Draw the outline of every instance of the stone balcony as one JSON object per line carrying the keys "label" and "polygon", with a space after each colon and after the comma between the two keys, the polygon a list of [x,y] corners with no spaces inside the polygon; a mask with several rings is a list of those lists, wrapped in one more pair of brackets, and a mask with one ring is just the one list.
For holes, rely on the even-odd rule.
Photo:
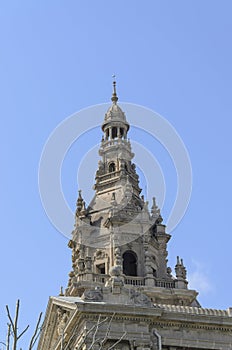
{"label": "stone balcony", "polygon": [[[137,289],[141,291],[155,303],[160,304],[178,305],[200,307],[200,305],[196,299],[198,293],[194,290],[190,290],[186,289],[185,281],[180,279],[168,279],[166,280],[153,277],[130,276],[122,275],[122,280],[126,289]],[[95,290],[97,286],[101,289],[108,288],[111,276],[107,274],[98,274],[90,272],[84,272],[72,278],[72,282],[66,290],[65,296],[82,296],[85,290]]]}
{"label": "stone balcony", "polygon": [[[110,276],[111,275],[103,274],[98,274],[92,273],[88,274],[84,273],[83,274],[79,274],[77,277],[77,282],[92,282],[97,283],[104,284],[109,280]],[[146,278],[144,277],[130,276],[125,276],[124,274],[124,281],[125,285],[129,285],[137,287],[144,286],[146,285]],[[177,288],[176,285],[175,280],[171,281],[167,281],[155,278],[154,279],[154,287],[165,288],[171,289],[176,288]]]}

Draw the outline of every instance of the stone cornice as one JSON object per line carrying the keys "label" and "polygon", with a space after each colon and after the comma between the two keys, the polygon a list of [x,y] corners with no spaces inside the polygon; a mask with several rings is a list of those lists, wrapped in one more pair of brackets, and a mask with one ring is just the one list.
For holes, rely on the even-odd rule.
{"label": "stone cornice", "polygon": [[219,316],[232,317],[232,315],[230,309],[225,310],[215,309],[203,308],[199,307],[195,307],[176,305],[168,305],[158,304],[159,307],[161,307],[167,311],[180,313],[184,313],[198,315],[217,316]]}
{"label": "stone cornice", "polygon": [[[114,314],[114,320],[119,323],[128,322],[139,323],[146,323],[150,328],[154,327],[162,332],[182,330],[191,331],[222,332],[230,337],[232,334],[232,320],[231,309],[225,310],[219,310],[184,306],[180,306],[157,304],[149,307],[141,305],[113,304],[106,302],[88,302],[82,300],[78,297],[51,297],[48,304],[43,330],[37,350],[44,349],[49,349],[53,338],[57,328],[57,308],[66,309],[69,313],[69,317],[65,326],[64,333],[64,340],[68,342],[74,330],[80,327],[82,323],[88,320],[96,322],[100,314],[106,318]],[[59,349],[61,338],[59,337],[52,346],[54,350]],[[166,338],[167,342],[169,337]]]}

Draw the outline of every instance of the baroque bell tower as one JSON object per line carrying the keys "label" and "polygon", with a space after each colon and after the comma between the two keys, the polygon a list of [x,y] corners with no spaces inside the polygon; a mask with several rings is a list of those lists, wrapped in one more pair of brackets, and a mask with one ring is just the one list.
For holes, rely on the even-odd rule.
{"label": "baroque bell tower", "polygon": [[95,193],[91,202],[86,206],[80,189],[76,205],[75,222],[72,238],[68,244],[72,251],[72,269],[69,275],[68,285],[65,292],[61,291],[58,297],[50,297],[40,340],[38,350],[163,350],[191,350],[216,349],[225,350],[232,349],[232,307],[225,310],[203,309],[197,300],[197,291],[188,289],[187,273],[182,259],[177,257],[174,275],[167,263],[167,245],[171,237],[167,232],[154,197],[151,209],[140,192],[139,179],[133,159],[134,156],[128,136],[130,126],[123,111],[118,104],[115,80],[113,84],[112,104],[106,112],[102,126],[102,139],[99,151],[100,158],[96,172],[94,188]]}
{"label": "baroque bell tower", "polygon": [[90,204],[86,206],[80,190],[77,204],[75,228],[69,246],[72,250],[73,269],[70,273],[70,277],[66,295],[79,296],[96,286],[100,288],[111,283],[115,274],[125,288],[143,288],[143,292],[155,302],[182,305],[199,305],[196,299],[197,293],[187,289],[186,270],[181,259],[177,258],[176,271],[176,276],[172,275],[171,268],[167,266],[167,244],[171,236],[166,233],[160,212],[154,197],[152,206],[149,212],[148,204],[140,194],[139,179],[133,159],[134,155],[132,151],[128,133],[130,126],[123,111],[118,104],[118,97],[116,91],[116,84],[114,80],[113,85],[112,104],[105,115],[102,127],[103,135],[99,151],[100,159],[96,173],[94,189],[96,193]]}

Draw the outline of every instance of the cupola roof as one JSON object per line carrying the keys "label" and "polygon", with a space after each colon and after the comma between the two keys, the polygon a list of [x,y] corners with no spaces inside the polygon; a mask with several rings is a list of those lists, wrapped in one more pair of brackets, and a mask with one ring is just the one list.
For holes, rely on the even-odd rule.
{"label": "cupola roof", "polygon": [[129,123],[127,122],[125,114],[117,103],[118,99],[118,97],[116,91],[116,83],[114,80],[113,85],[113,92],[112,97],[111,99],[113,103],[112,104],[107,111],[105,115],[104,121],[102,127],[103,131],[105,127],[105,126],[112,123],[117,124],[115,123],[123,124],[121,123],[126,124],[127,128],[127,132],[129,129]]}

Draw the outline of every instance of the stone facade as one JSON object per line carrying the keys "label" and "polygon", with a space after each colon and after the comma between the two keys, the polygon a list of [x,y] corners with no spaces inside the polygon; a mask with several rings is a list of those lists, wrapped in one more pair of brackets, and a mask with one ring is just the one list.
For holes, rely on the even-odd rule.
{"label": "stone facade", "polygon": [[232,310],[215,310],[202,308],[197,300],[197,291],[188,289],[187,273],[182,259],[177,257],[174,276],[167,262],[167,244],[171,237],[167,232],[154,197],[151,211],[140,192],[139,179],[133,159],[134,155],[127,135],[130,127],[125,115],[117,103],[116,84],[114,81],[111,107],[106,112],[102,127],[103,135],[99,152],[100,158],[95,179],[95,196],[87,207],[79,190],[75,220],[75,227],[68,245],[72,251],[72,270],[69,274],[69,281],[64,295],[50,298],[46,314],[43,332],[38,346],[38,350],[57,349],[65,350],[84,349],[88,350],[95,349],[153,349],[157,350],[166,349],[172,350],[187,349],[232,349]]}

